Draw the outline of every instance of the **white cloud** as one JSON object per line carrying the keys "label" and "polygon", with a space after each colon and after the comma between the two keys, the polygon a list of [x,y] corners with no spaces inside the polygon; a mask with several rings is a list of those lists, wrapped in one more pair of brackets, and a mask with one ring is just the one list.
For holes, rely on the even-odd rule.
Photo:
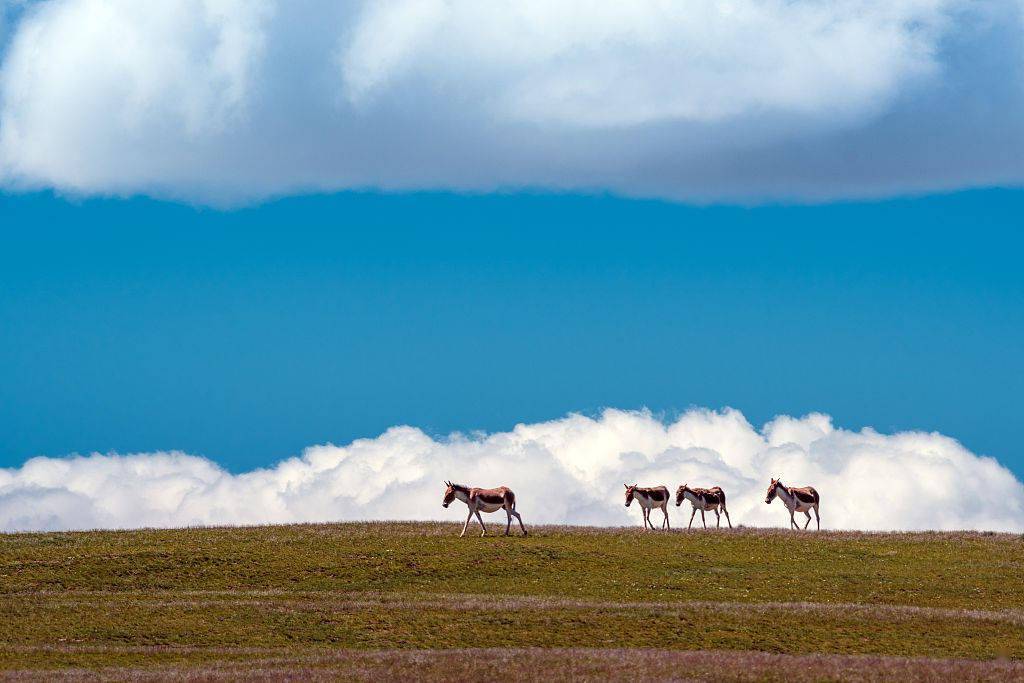
{"label": "white cloud", "polygon": [[902,2],[667,2],[597,3],[580,1],[500,0],[483,4],[472,0],[408,0],[367,6],[351,39],[345,39],[343,70],[348,94],[355,102],[413,81],[483,99],[493,117],[569,126],[616,127],[667,121],[719,121],[758,111],[825,114],[843,119],[886,104],[900,84],[936,72],[935,46],[947,20],[945,10],[955,3],[945,0]]}
{"label": "white cloud", "polygon": [[127,0],[85,0],[39,4],[21,22],[4,66],[2,88],[4,106],[0,127],[0,157],[16,177],[22,169],[48,177],[43,183],[89,190],[127,190],[153,182],[176,181],[186,178],[190,165],[204,163],[202,148],[222,138],[230,127],[244,125],[253,80],[264,46],[261,26],[269,15],[267,2],[243,0],[188,0],[171,3],[140,3]]}
{"label": "white cloud", "polygon": [[[789,517],[780,503],[763,504],[769,477],[781,475],[787,484],[816,486],[820,494],[823,527],[853,529],[945,529],[1024,530],[1024,485],[993,459],[974,455],[948,436],[913,432],[885,435],[866,429],[858,433],[834,428],[828,416],[778,417],[758,431],[737,410],[722,411],[692,410],[667,424],[647,413],[608,410],[596,419],[575,415],[549,422],[517,425],[512,431],[471,438],[456,434],[437,440],[412,427],[394,427],[377,438],[356,441],[346,446],[316,446],[271,468],[233,475],[204,458],[175,453],[163,453],[32,459],[19,468],[0,470],[0,530],[29,530],[381,519],[433,519],[463,521],[463,511],[439,507],[445,478],[482,486],[508,485],[517,492],[519,510],[527,523],[640,524],[639,511],[623,508],[623,483],[719,485],[726,490],[733,522],[756,526],[787,526]],[[689,508],[671,508],[674,525],[684,526]]]}
{"label": "white cloud", "polygon": [[488,189],[513,186],[609,189],[627,194],[698,200],[862,196],[1023,180],[1024,110],[1024,10],[1019,0],[779,0],[588,2],[429,0],[370,1],[192,0],[152,4],[123,0],[47,0],[19,13],[0,74],[0,176],[9,187],[51,186],[77,193],[149,194],[227,203],[302,190],[358,187]]}
{"label": "white cloud", "polygon": [[195,0],[143,4],[126,0],[47,0],[19,14],[0,74],[0,176],[9,187],[50,187],[78,193],[148,193],[224,204],[297,191],[355,188],[487,190],[521,186],[561,189],[605,189],[630,194],[701,200],[782,197],[815,199],[1022,182],[1024,79],[1022,4],[1017,0],[779,0],[588,2],[431,0],[361,1]]}

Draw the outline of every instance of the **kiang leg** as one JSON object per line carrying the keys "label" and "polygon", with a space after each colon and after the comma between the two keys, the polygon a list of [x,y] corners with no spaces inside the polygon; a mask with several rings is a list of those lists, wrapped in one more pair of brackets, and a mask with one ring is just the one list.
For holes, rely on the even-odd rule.
{"label": "kiang leg", "polygon": [[726,508],[723,506],[721,509],[722,511],[725,515],[726,516],[729,527],[730,528],[732,528],[731,521],[729,514]]}
{"label": "kiang leg", "polygon": [[805,514],[807,518],[805,524],[806,525],[802,528],[806,530],[811,520],[811,516],[809,510],[805,510],[804,513]]}
{"label": "kiang leg", "polygon": [[701,511],[702,521],[702,522],[705,529],[707,528],[706,525],[706,519],[705,512],[702,507]]}
{"label": "kiang leg", "polygon": [[524,536],[528,534],[526,530],[520,515],[517,511],[511,510],[510,512],[512,516],[514,516],[518,521]]}
{"label": "kiang leg", "polygon": [[464,536],[468,528],[468,525],[471,519],[472,519],[473,513],[472,509],[470,509],[463,529],[461,535],[460,533],[460,538]]}
{"label": "kiang leg", "polygon": [[791,528],[799,529],[799,525],[795,522],[794,511],[793,509],[789,509],[789,511],[791,519]]}
{"label": "kiang leg", "polygon": [[476,510],[475,513],[482,530],[481,533],[481,537],[486,535],[486,528],[483,521],[481,516],[479,510]]}
{"label": "kiang leg", "polygon": [[670,530],[669,516],[667,510],[667,504],[662,506],[662,510],[664,515],[664,520],[663,527]]}
{"label": "kiang leg", "polygon": [[692,523],[695,515],[697,511],[697,507],[694,507],[691,514],[691,518],[688,527],[688,529],[692,528]]}
{"label": "kiang leg", "polygon": [[507,515],[507,525],[505,534],[507,537],[510,533],[510,528],[511,524],[512,516],[511,512],[509,508],[505,508]]}
{"label": "kiang leg", "polygon": [[816,521],[817,526],[817,530],[820,530],[820,518],[818,510],[818,506],[816,503],[813,508],[814,510]]}
{"label": "kiang leg", "polygon": [[716,528],[720,528],[720,516],[721,516],[717,508],[714,510],[716,514]]}

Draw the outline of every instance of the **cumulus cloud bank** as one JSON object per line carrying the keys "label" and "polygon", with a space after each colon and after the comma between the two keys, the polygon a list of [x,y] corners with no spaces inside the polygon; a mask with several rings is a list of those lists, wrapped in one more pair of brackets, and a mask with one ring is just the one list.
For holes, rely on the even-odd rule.
{"label": "cumulus cloud bank", "polygon": [[[273,467],[234,475],[206,459],[177,452],[32,459],[17,469],[0,469],[0,529],[7,531],[397,519],[464,521],[464,510],[440,508],[444,479],[482,486],[508,485],[515,490],[525,523],[565,523],[599,525],[640,524],[640,511],[623,507],[623,483],[708,486],[720,484],[726,491],[733,523],[758,526],[788,526],[788,515],[781,503],[763,504],[769,477],[781,475],[786,484],[815,486],[820,493],[823,528],[880,530],[899,529],[935,529],[1024,530],[1024,485],[994,459],[976,455],[942,434],[912,432],[884,435],[870,429],[854,432],[835,428],[827,415],[780,416],[756,430],[739,411],[694,409],[667,423],[646,412],[607,410],[597,418],[575,415],[543,423],[518,425],[510,432],[436,439],[411,426],[395,427],[376,438],[356,441],[346,446],[318,445]],[[689,517],[689,505],[669,511],[678,527]]]}
{"label": "cumulus cloud bank", "polygon": [[0,76],[0,178],[9,187],[53,187],[77,193],[143,193],[229,203],[296,191],[356,188],[489,190],[512,187],[609,190],[626,194],[700,200],[862,196],[1024,181],[1024,4],[1017,0],[723,0],[604,2],[528,0],[351,0],[183,0],[146,4],[131,0],[8,1],[7,33]]}

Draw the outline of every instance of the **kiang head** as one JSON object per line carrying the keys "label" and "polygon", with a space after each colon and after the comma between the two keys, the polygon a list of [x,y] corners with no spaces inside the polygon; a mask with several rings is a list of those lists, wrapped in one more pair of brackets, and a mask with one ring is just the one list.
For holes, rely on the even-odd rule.
{"label": "kiang head", "polygon": [[638,484],[629,485],[624,483],[626,490],[625,506],[629,507],[634,498],[634,494]]}
{"label": "kiang head", "polygon": [[676,494],[676,505],[679,506],[682,504],[685,498],[685,492],[691,490],[685,483],[678,487]]}
{"label": "kiang head", "polygon": [[777,489],[781,484],[780,479],[773,478],[767,490],[765,502],[766,504],[770,504],[775,497],[777,493]]}
{"label": "kiang head", "polygon": [[445,481],[446,488],[442,502],[442,506],[446,509],[455,498],[455,494],[456,492],[454,484],[449,481]]}

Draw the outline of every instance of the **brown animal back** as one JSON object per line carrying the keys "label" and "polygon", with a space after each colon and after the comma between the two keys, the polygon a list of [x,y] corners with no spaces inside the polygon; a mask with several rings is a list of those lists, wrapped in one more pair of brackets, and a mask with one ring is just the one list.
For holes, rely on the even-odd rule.
{"label": "brown animal back", "polygon": [[705,488],[691,488],[691,491],[695,494],[706,504],[717,504],[721,498],[716,494],[720,493],[721,489],[717,487]]}
{"label": "brown animal back", "polygon": [[655,501],[661,502],[668,499],[668,490],[664,487],[652,487],[650,488],[642,488],[636,489],[640,492]]}
{"label": "brown animal back", "polygon": [[493,489],[484,489],[474,488],[470,493],[471,498],[490,504],[503,504],[505,501],[506,493],[510,491],[505,487],[500,487]]}
{"label": "brown animal back", "polygon": [[806,503],[816,503],[819,501],[819,497],[815,489],[811,487],[806,487],[794,488],[796,487],[790,489],[791,493],[801,502]]}

